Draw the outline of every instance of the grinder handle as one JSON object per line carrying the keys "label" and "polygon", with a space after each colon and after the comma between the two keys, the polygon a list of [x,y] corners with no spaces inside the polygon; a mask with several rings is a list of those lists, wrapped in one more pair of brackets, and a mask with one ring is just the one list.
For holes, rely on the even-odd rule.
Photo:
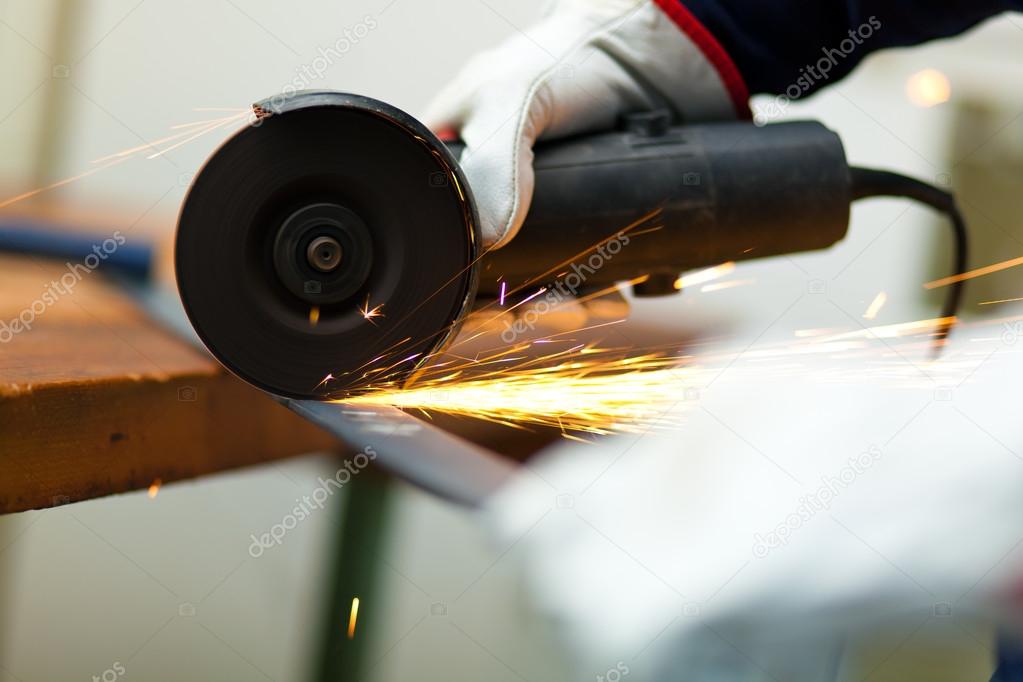
{"label": "grinder handle", "polygon": [[[619,131],[539,143],[535,149],[535,188],[529,213],[518,234],[507,245],[483,257],[479,293],[494,296],[503,280],[510,284],[523,283],[612,239],[620,239],[620,251],[587,274],[585,286],[590,289],[651,274],[677,275],[686,270],[732,261],[825,248],[844,238],[849,223],[850,175],[840,137],[817,121],[787,122],[760,127],[743,121],[672,127],[649,115]],[[464,144],[456,141],[447,144],[457,159],[465,149]],[[616,236],[628,226],[641,237]],[[633,224],[656,209],[659,213],[641,225]]]}

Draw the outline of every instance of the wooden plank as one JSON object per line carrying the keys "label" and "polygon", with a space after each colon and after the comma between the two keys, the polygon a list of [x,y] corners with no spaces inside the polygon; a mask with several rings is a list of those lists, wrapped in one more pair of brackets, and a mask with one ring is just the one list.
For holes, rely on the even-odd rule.
{"label": "wooden plank", "polygon": [[338,446],[331,438],[225,372],[209,357],[154,325],[134,304],[96,273],[84,276],[68,294],[55,297],[52,304],[43,299],[44,292],[67,271],[65,266],[34,259],[6,256],[0,258],[3,286],[0,296],[0,319],[11,329],[11,321],[20,317],[31,327],[0,337],[0,380],[0,514],[44,507],[147,487],[157,479],[167,482]]}

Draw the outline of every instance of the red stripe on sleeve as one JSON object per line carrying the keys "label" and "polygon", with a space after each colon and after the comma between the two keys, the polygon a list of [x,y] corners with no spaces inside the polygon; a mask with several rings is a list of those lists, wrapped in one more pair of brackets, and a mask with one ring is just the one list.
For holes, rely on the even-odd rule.
{"label": "red stripe on sleeve", "polygon": [[749,105],[749,92],[744,79],[734,62],[720,43],[700,21],[678,0],[653,0],[678,27],[701,51],[718,73],[731,99],[738,118],[748,120],[753,117]]}

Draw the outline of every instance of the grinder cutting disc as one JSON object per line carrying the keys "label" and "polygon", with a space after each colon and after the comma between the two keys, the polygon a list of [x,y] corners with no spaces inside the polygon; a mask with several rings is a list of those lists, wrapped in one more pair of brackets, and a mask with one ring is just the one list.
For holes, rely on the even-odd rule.
{"label": "grinder cutting disc", "polygon": [[218,360],[245,381],[278,395],[303,399],[336,399],[381,382],[403,381],[452,335],[471,304],[477,276],[476,212],[464,177],[445,146],[415,119],[389,105],[357,95],[312,92],[268,101],[255,106],[259,122],[236,133],[208,160],[191,187],[180,216],[176,244],[176,275],[183,304],[196,332]]}

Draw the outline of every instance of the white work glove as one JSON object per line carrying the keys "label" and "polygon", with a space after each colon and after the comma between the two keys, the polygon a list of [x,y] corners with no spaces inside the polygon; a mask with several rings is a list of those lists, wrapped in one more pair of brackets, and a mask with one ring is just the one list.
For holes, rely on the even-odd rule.
{"label": "white work glove", "polygon": [[[788,371],[739,360],[697,397],[679,387],[679,413],[686,422],[679,432],[608,438],[590,447],[567,443],[538,458],[490,502],[487,517],[502,549],[514,547],[536,605],[560,625],[580,663],[579,679],[592,680],[621,664],[631,669],[630,680],[757,681],[814,682],[865,678],[879,662],[912,637],[913,646],[946,646],[948,637],[983,644],[990,632],[970,620],[979,616],[1006,625],[1019,610],[1023,576],[1023,431],[1014,384],[1023,371],[1023,356],[998,343],[998,328],[987,346],[964,339],[938,365],[914,367],[901,358],[811,361],[779,360]],[[872,664],[855,671],[856,639],[887,643]]]}
{"label": "white work glove", "polygon": [[[514,236],[528,212],[534,185],[532,144],[537,140],[613,128],[622,113],[666,107],[684,121],[729,120],[747,107],[737,73],[723,54],[711,49],[714,64],[680,28],[650,0],[558,0],[542,22],[471,60],[459,75],[437,97],[423,117],[432,130],[458,133],[468,146],[461,161],[479,208],[483,247],[500,247]],[[700,42],[708,50],[704,34]]]}

